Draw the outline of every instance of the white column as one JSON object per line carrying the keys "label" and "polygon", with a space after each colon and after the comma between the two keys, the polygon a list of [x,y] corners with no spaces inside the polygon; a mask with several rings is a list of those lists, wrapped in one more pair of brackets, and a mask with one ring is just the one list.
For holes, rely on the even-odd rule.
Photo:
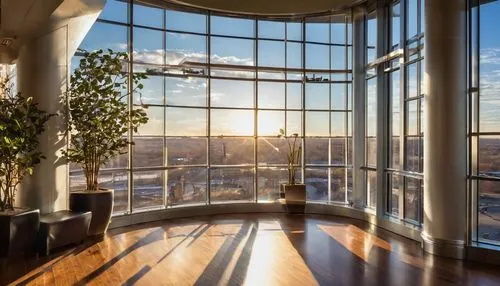
{"label": "white column", "polygon": [[[98,16],[106,0],[92,1],[92,6],[84,5],[86,1],[69,0],[62,3],[47,20],[47,26],[42,29],[46,31],[35,35],[20,48],[17,64],[17,75],[19,91],[25,96],[32,96],[38,104],[40,108],[50,113],[61,113],[60,98],[67,88],[70,71],[71,58]],[[22,206],[41,209],[42,214],[68,208],[68,167],[65,161],[61,157],[61,150],[66,147],[67,141],[64,135],[65,122],[61,115],[53,118],[47,124],[46,131],[39,137],[40,143],[40,150],[47,158],[36,166],[33,176],[26,178],[21,187],[17,197],[16,204]],[[71,8],[77,9],[72,12]]]}
{"label": "white column", "polygon": [[464,258],[464,245],[466,237],[466,173],[467,135],[466,131],[467,109],[466,20],[466,0],[426,0],[425,11],[425,73],[424,140],[424,230],[422,234],[424,249],[428,252],[449,257]]}
{"label": "white column", "polygon": [[353,197],[354,208],[365,208],[365,179],[366,173],[361,168],[365,163],[365,13],[364,8],[356,7],[353,11],[353,99],[353,108],[354,112],[353,129]]}

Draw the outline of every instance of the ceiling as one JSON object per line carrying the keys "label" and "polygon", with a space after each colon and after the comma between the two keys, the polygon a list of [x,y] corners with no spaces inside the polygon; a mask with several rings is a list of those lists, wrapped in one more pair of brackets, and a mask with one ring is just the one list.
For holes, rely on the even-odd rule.
{"label": "ceiling", "polygon": [[212,10],[233,13],[237,13],[257,15],[274,15],[278,16],[285,15],[296,15],[318,13],[328,11],[335,11],[350,7],[356,3],[363,2],[362,0],[170,0],[167,2],[171,2],[199,8],[204,8]]}

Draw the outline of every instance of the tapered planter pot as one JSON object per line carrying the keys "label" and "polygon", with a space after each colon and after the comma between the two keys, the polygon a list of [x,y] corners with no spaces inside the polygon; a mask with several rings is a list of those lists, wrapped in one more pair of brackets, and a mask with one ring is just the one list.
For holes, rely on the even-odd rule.
{"label": "tapered planter pot", "polygon": [[106,232],[109,225],[113,210],[114,198],[114,191],[110,189],[102,189],[95,192],[81,191],[70,193],[70,210],[77,212],[85,212],[89,211],[92,212],[92,216],[88,233],[89,236],[102,237]]}
{"label": "tapered planter pot", "polygon": [[38,209],[34,210],[30,209],[16,209],[13,211],[0,212],[0,258],[14,258],[32,256],[36,255],[36,239],[39,228],[40,214]]}
{"label": "tapered planter pot", "polygon": [[289,213],[304,213],[306,200],[306,186],[303,184],[294,184],[296,185],[282,184],[280,194],[281,201],[285,209]]}

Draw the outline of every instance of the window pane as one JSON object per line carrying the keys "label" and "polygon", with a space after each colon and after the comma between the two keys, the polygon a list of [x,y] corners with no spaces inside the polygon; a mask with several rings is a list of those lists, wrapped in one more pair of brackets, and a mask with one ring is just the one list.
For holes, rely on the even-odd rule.
{"label": "window pane", "polygon": [[366,153],[367,151],[366,157],[367,155],[367,165],[369,166],[376,167],[377,163],[377,147],[376,136],[369,136],[365,139],[367,140]]}
{"label": "window pane", "polygon": [[[198,106],[202,107],[207,105],[207,80],[203,78],[190,77],[186,78],[180,78],[166,77],[166,99],[168,105],[193,106]],[[145,89],[147,88],[145,84]]]}
{"label": "window pane", "polygon": [[367,150],[366,149],[367,155],[367,164],[371,166],[376,166],[377,156],[377,144],[376,140],[377,136],[377,78],[372,78],[367,83],[367,97],[366,116]]}
{"label": "window pane", "polygon": [[306,198],[309,201],[328,201],[328,179],[329,173],[328,175],[329,169],[327,168],[309,168],[305,170]]}
{"label": "window pane", "polygon": [[480,136],[479,139],[478,169],[480,175],[492,176],[496,177],[500,177],[500,160],[498,160],[498,154],[500,154],[500,136]]}
{"label": "window pane", "polygon": [[347,50],[346,47],[338,46],[332,46],[331,49],[331,64],[330,62],[331,67],[330,68],[334,70],[344,70],[347,68],[346,65],[346,59],[347,55],[346,54]]}
{"label": "window pane", "polygon": [[405,200],[405,218],[418,222],[420,221],[420,194],[421,180],[407,177],[405,180],[406,181]]}
{"label": "window pane", "polygon": [[163,88],[164,84],[164,80],[163,77],[157,76],[148,76],[148,78],[140,81],[143,85],[143,89],[138,92],[134,93],[134,104],[147,104],[164,105],[164,92]]}
{"label": "window pane", "polygon": [[322,165],[328,165],[329,161],[328,155],[329,151],[329,138],[305,138],[306,145],[305,152],[305,164]]}
{"label": "window pane", "polygon": [[126,23],[128,22],[128,4],[125,2],[117,0],[108,0],[104,8],[100,14],[98,19],[102,19]]}
{"label": "window pane", "polygon": [[229,165],[252,164],[254,163],[254,138],[210,138],[210,148],[211,164],[216,165]]}
{"label": "window pane", "polygon": [[272,41],[260,40],[258,43],[259,50],[258,51],[258,66],[275,67],[285,67],[285,43],[278,41]]}
{"label": "window pane", "polygon": [[298,22],[288,22],[286,23],[287,27],[287,40],[292,40],[301,41],[302,39],[302,23]]}
{"label": "window pane", "polygon": [[346,198],[346,175],[345,171],[347,171],[343,168],[331,168],[331,195],[330,199],[331,201],[340,202],[345,202]]}
{"label": "window pane", "polygon": [[286,57],[286,61],[287,68],[302,68],[302,44],[300,43],[291,42],[287,42],[286,46],[287,50]]}
{"label": "window pane", "polygon": [[346,85],[344,84],[331,84],[331,103],[332,107],[330,108],[337,110],[345,110],[346,108]]}
{"label": "window pane", "polygon": [[237,39],[217,37],[211,37],[211,63],[218,64],[239,65],[243,65],[254,66],[254,52],[255,40]]}
{"label": "window pane", "polygon": [[225,168],[211,169],[210,176],[211,192],[210,194],[212,202],[239,201],[249,201],[254,199],[254,173],[253,169]]}
{"label": "window pane", "polygon": [[138,129],[137,135],[144,136],[163,136],[164,132],[164,123],[165,109],[162,107],[149,107],[145,109],[147,116],[149,119],[147,123],[143,125],[141,125]]}
{"label": "window pane", "polygon": [[408,39],[410,39],[417,35],[418,19],[418,0],[408,0],[407,5],[408,12],[407,16],[408,34]]}
{"label": "window pane", "polygon": [[260,110],[258,113],[258,136],[277,136],[282,128],[285,128],[285,111],[264,111]]}
{"label": "window pane", "polygon": [[[113,214],[122,214],[128,211],[128,176],[126,171],[112,171],[102,170],[99,175],[98,181],[100,188],[108,188],[114,190],[114,199]],[[80,191],[86,189],[86,180],[84,176],[82,170],[78,172],[71,172],[69,176],[70,186],[70,192]]]}
{"label": "window pane", "polygon": [[159,28],[163,28],[164,18],[164,10],[156,8],[142,4],[133,4],[133,15],[134,25],[138,25]]}
{"label": "window pane", "polygon": [[329,112],[306,112],[306,136],[330,136],[329,127]]}
{"label": "window pane", "polygon": [[164,154],[163,155],[164,146],[163,137],[139,137],[135,136],[133,139],[134,142],[132,155],[133,161],[133,167],[158,167],[163,166],[163,162]]}
{"label": "window pane", "polygon": [[392,137],[391,146],[392,168],[400,168],[400,137],[401,120],[400,103],[400,71],[396,71],[390,74],[391,87],[391,116],[392,124],[390,124],[391,131]]}
{"label": "window pane", "polygon": [[258,37],[261,38],[282,39],[284,39],[285,35],[285,22],[270,21],[266,21],[260,20],[258,22],[258,30],[259,28]]}
{"label": "window pane", "polygon": [[206,16],[202,14],[194,13],[190,13],[171,10],[167,10],[166,15],[166,29],[173,30],[191,32],[206,33]]}
{"label": "window pane", "polygon": [[330,69],[329,64],[329,48],[327,45],[311,44],[306,44],[306,68],[309,69],[326,69],[326,70]]}
{"label": "window pane", "polygon": [[375,171],[367,171],[367,189],[368,203],[368,207],[375,209],[376,207],[376,203],[377,197],[376,199],[377,193],[377,172]]}
{"label": "window pane", "polygon": [[166,111],[166,128],[165,132],[166,136],[206,136],[207,132],[206,130],[207,120],[206,109],[182,108],[178,108],[168,107]]}
{"label": "window pane", "polygon": [[79,48],[90,52],[102,49],[104,50],[111,49],[115,51],[126,52],[128,51],[128,31],[127,27],[119,25],[110,24],[99,22],[95,22],[80,45]]}
{"label": "window pane", "polygon": [[329,95],[330,92],[328,84],[318,83],[306,83],[305,98],[306,109],[313,109],[326,110],[330,108]]}
{"label": "window pane", "polygon": [[213,77],[235,78],[240,79],[245,78],[249,79],[253,79],[256,77],[254,71],[244,70],[238,69],[239,66],[234,66],[237,68],[234,68],[230,66],[224,66],[224,67],[220,69],[216,69],[212,68],[209,74]]}
{"label": "window pane", "polygon": [[306,41],[313,42],[329,43],[329,17],[318,17],[316,18],[310,18],[306,19]]}
{"label": "window pane", "polygon": [[[197,63],[207,63],[206,37],[202,36],[169,32],[166,35],[166,44],[167,56],[166,58],[167,64],[174,65],[182,65],[187,64],[192,62]],[[188,70],[183,70],[185,73],[190,71]]]}
{"label": "window pane", "polygon": [[392,10],[392,24],[391,28],[392,32],[392,49],[395,49],[399,47],[400,37],[400,18],[401,14],[400,10],[400,3],[397,3],[393,5]]}
{"label": "window pane", "polygon": [[250,81],[227,80],[217,79],[213,79],[211,82],[211,105],[217,107],[228,107],[251,108],[254,106],[254,82]]}
{"label": "window pane", "polygon": [[301,136],[303,135],[302,128],[302,112],[298,111],[287,111],[286,126],[287,135],[290,136],[294,134],[299,134],[297,135]]}
{"label": "window pane", "polygon": [[479,222],[478,229],[478,236],[480,241],[489,241],[500,242],[500,182],[481,180],[478,182],[479,186],[479,203],[478,210],[479,208],[478,218]]}
{"label": "window pane", "polygon": [[133,58],[134,62],[141,63],[150,63],[160,65],[164,64],[163,37],[163,32],[158,31],[149,29],[139,28],[134,28],[134,51]]}
{"label": "window pane", "polygon": [[406,140],[406,148],[405,161],[406,165],[405,170],[417,172],[421,171],[420,170],[419,164],[420,162],[420,137],[407,137]]}
{"label": "window pane", "polygon": [[300,83],[288,83],[286,84],[287,90],[287,108],[290,109],[301,109],[302,105],[302,84]]}
{"label": "window pane", "polygon": [[498,101],[500,90],[499,84],[500,80],[499,66],[500,62],[500,44],[498,41],[498,31],[497,27],[499,22],[498,15],[500,15],[500,1],[491,1],[480,5],[479,13],[479,44],[480,48],[479,53],[479,83],[480,93],[479,106],[480,132],[500,132],[500,126],[499,116],[500,112],[500,105]]}
{"label": "window pane", "polygon": [[377,58],[377,53],[376,49],[377,43],[377,24],[376,13],[371,13],[368,15],[367,26],[367,62],[369,63],[373,61]]}
{"label": "window pane", "polygon": [[419,134],[418,125],[418,113],[419,115],[418,108],[418,102],[417,100],[413,100],[408,102],[407,103],[407,119],[406,129],[407,135],[417,135]]}
{"label": "window pane", "polygon": [[224,135],[226,136],[230,135],[241,136],[253,136],[255,132],[254,131],[254,110],[223,110],[215,109],[211,111],[211,136],[220,136]]}
{"label": "window pane", "polygon": [[399,175],[392,174],[390,175],[391,181],[391,185],[390,183],[391,191],[391,196],[390,200],[391,206],[389,211],[395,216],[399,216],[399,208],[400,208],[399,204],[399,200],[400,192],[399,193],[400,187],[400,183],[402,179]]}
{"label": "window pane", "polygon": [[227,17],[215,16],[211,16],[211,33],[218,35],[224,35],[246,37],[255,37],[255,29],[254,31],[255,24],[254,20],[239,18]]}
{"label": "window pane", "polygon": [[346,113],[344,112],[331,112],[331,136],[335,136],[346,137]]}
{"label": "window pane", "polygon": [[280,198],[279,197],[280,185],[288,183],[288,169],[284,168],[259,168],[258,171],[258,201],[274,201]]}
{"label": "window pane", "polygon": [[345,44],[346,42],[346,28],[345,17],[346,16],[343,15],[339,16],[333,16],[332,18],[332,22],[330,26],[331,30],[331,43],[336,44]]}
{"label": "window pane", "polygon": [[207,138],[166,138],[165,161],[167,162],[167,166],[180,165],[207,165]]}
{"label": "window pane", "polygon": [[408,75],[408,88],[407,86],[408,92],[408,98],[417,97],[419,94],[417,90],[418,83],[417,74],[417,63],[411,65],[407,67]]}
{"label": "window pane", "polygon": [[258,107],[262,108],[285,109],[285,83],[277,82],[264,82],[262,81],[258,83]]}
{"label": "window pane", "polygon": [[[344,165],[346,164],[345,159],[346,146],[346,142],[345,138],[331,138],[331,164],[334,165]],[[324,156],[327,156],[327,153],[325,153]]]}
{"label": "window pane", "polygon": [[172,169],[166,171],[167,185],[168,190],[167,195],[167,201],[169,206],[196,204],[205,204],[207,197],[207,168],[190,168],[182,169]]}
{"label": "window pane", "polygon": [[163,198],[164,190],[164,171],[147,171],[143,172],[134,172],[133,177],[133,209],[153,208],[162,206],[164,202]]}
{"label": "window pane", "polygon": [[[282,138],[271,138],[260,137],[258,140],[258,161],[259,165],[288,164],[287,157],[289,153],[289,146],[286,139]],[[301,144],[301,140],[299,137],[296,142],[297,149]],[[290,144],[293,144],[293,139],[289,139]]]}

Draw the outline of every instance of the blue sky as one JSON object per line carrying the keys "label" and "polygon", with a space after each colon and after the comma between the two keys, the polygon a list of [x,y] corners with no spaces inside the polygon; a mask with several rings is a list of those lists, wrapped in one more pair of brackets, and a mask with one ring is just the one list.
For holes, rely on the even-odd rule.
{"label": "blue sky", "polygon": [[[260,66],[300,68],[302,64],[302,44],[293,42],[275,41],[258,40],[258,56],[254,53],[255,39],[211,37],[210,57],[212,63],[254,66],[257,60]],[[282,109],[286,108],[301,109],[301,85],[296,83],[278,83],[262,82],[256,86],[250,81],[212,79],[210,96],[211,106],[225,108],[253,108],[255,88],[260,94],[258,102],[260,108]],[[184,61],[206,63],[208,50],[206,36],[182,33],[164,33],[158,30],[135,27],[134,32],[134,61],[162,65],[166,53],[166,64],[177,65]],[[143,102],[149,104],[164,104],[163,92],[168,104],[202,107],[207,105],[207,80],[194,78],[181,79],[169,78],[165,82],[159,77],[151,77],[144,82]],[[205,136],[206,115],[204,110],[171,108],[167,110],[158,107],[149,109],[150,122],[140,130],[141,135],[162,135],[165,128],[168,136]],[[266,21],[258,21],[258,32],[252,20],[212,16],[211,21],[211,34],[254,38],[256,33],[261,37],[284,40],[286,31],[288,39],[300,41],[302,37],[301,24]],[[134,24],[151,27],[197,33],[207,33],[207,18],[203,15],[149,8],[137,5],[134,11]],[[212,110],[212,134],[252,136],[254,132],[254,111],[240,110]],[[108,48],[125,51],[127,47],[128,37],[127,27],[97,22],[80,47],[89,50]],[[310,84],[306,85],[306,108],[320,110],[345,109],[346,95],[344,84],[333,84],[330,92],[328,84]],[[307,136],[345,136],[345,112],[306,112]],[[301,132],[301,117],[299,111],[258,111],[258,135],[274,136],[286,125],[290,132]],[[318,69],[345,69],[345,48],[316,44],[306,44],[306,67]],[[346,33],[344,24],[333,24],[330,31],[329,24],[309,24],[307,28],[307,39],[315,42],[341,44],[345,42]],[[118,1],[109,1],[99,18],[127,23],[126,5]],[[255,71],[237,71],[212,70],[212,73],[233,77],[255,78]],[[269,73],[265,76],[273,78],[284,78],[283,74]],[[328,130],[331,118],[332,131]],[[145,68],[135,65],[136,70]],[[133,102],[140,103],[136,96]],[[165,127],[163,123],[165,117],[167,121]],[[288,95],[285,101],[285,89]]]}
{"label": "blue sky", "polygon": [[500,1],[495,1],[481,6],[480,11],[480,57],[479,59],[480,67],[480,132],[500,132],[500,79],[500,34],[498,27],[500,23],[499,19],[500,13]]}
{"label": "blue sky", "polygon": [[[481,6],[480,68],[481,72],[481,131],[500,131],[498,116],[500,112],[500,34],[497,29],[500,12],[500,0]],[[258,58],[254,54],[255,40],[212,37],[210,58],[213,63],[245,65],[253,66],[258,59],[260,66],[281,67],[300,67],[302,63],[302,44],[290,42],[286,45],[287,55],[284,42],[258,40]],[[163,46],[165,41],[167,64],[175,65],[185,61],[206,63],[207,56],[206,36],[180,33],[164,33],[158,30],[134,28],[134,57],[136,61],[154,64],[163,64],[164,53]],[[274,85],[265,83],[255,87],[251,82],[219,80],[212,82],[211,101],[213,106],[253,108],[253,98],[254,88],[258,89],[263,98],[258,101],[259,106],[265,108],[285,108],[284,89],[288,89],[287,107],[300,109],[300,88],[296,88],[296,84],[278,84]],[[165,84],[161,79],[152,77],[145,82],[144,103],[163,104],[163,90],[165,90],[168,104],[187,105],[195,107],[205,106],[207,82],[203,79],[168,79]],[[134,11],[134,23],[146,26],[198,33],[207,33],[207,18],[203,15],[149,8],[137,5]],[[110,48],[125,51],[128,40],[127,27],[100,23],[96,23],[82,45],[86,49]],[[305,88],[306,92],[306,108],[315,109],[344,109],[346,97],[343,85],[332,85],[330,94],[326,84],[307,84]],[[318,69],[345,69],[345,48],[306,43],[306,67]],[[255,22],[247,19],[238,19],[222,17],[211,17],[211,33],[221,35],[251,37],[255,35]],[[308,24],[306,28],[306,40],[324,43],[330,42],[342,44],[345,40],[345,30],[343,25],[333,24],[329,29],[328,24]],[[257,34],[261,37],[283,39],[286,32],[289,39],[300,40],[302,36],[299,23],[282,23],[266,21],[259,21]],[[228,120],[235,120],[242,126],[239,131],[230,126],[217,126],[225,133],[244,135],[253,135],[253,125],[243,126],[242,122],[246,120],[253,122],[253,114],[244,112],[226,112],[220,116],[228,116]],[[322,120],[328,117],[328,113],[306,113],[308,135],[328,136],[325,130],[329,125]],[[127,22],[127,12],[126,5],[118,1],[109,1],[99,18],[121,22]],[[284,112],[269,114],[262,112],[261,117],[275,120],[275,125],[267,128],[279,130],[284,122]],[[151,111],[152,120],[148,130],[158,129],[165,115],[159,107],[155,112]],[[416,23],[415,0],[410,0],[409,23]],[[368,40],[370,45],[375,45],[376,33],[370,33],[376,25],[376,21],[370,21]],[[333,135],[339,135],[343,130],[343,122],[332,121]],[[255,77],[253,72],[231,71],[232,76]],[[189,120],[198,120],[202,115],[191,118],[177,118],[179,122],[183,121],[185,126],[189,126]],[[409,34],[413,36],[416,32],[416,24],[409,24]],[[416,89],[416,82],[411,81],[410,92]],[[294,122],[295,126],[289,126],[295,129],[301,126],[300,122]],[[227,75],[228,71],[214,71],[212,72]],[[197,127],[193,132],[187,132],[192,135],[199,131]],[[399,35],[399,28],[395,28],[395,36]],[[193,126],[200,125],[196,122],[191,122]],[[161,133],[157,130],[148,133]],[[284,76],[276,74],[277,79]],[[368,121],[374,124],[375,120]],[[400,21],[395,19],[396,24]]]}

